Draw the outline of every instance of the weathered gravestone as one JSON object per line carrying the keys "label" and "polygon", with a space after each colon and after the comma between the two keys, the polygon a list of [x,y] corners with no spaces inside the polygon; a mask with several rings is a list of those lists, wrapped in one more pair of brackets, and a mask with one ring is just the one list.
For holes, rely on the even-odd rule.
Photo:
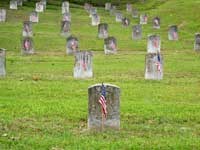
{"label": "weathered gravestone", "polygon": [[142,37],[142,26],[140,25],[134,25],[133,28],[132,35],[132,39],[137,40],[141,39]]}
{"label": "weathered gravestone", "polygon": [[33,54],[34,52],[33,44],[33,40],[29,37],[25,37],[24,39],[23,37],[22,46],[22,54]]}
{"label": "weathered gravestone", "polygon": [[42,5],[43,3],[44,9],[45,11],[46,9],[47,1],[45,0],[41,0]]}
{"label": "weathered gravestone", "polygon": [[32,22],[28,21],[24,21],[23,26],[22,36],[25,37],[32,37]]}
{"label": "weathered gravestone", "polygon": [[35,11],[38,12],[44,12],[44,4],[41,2],[37,2],[36,4]]}
{"label": "weathered gravestone", "polygon": [[88,128],[91,129],[97,130],[112,129],[120,129],[120,89],[118,86],[109,84],[95,84],[97,85],[90,86],[88,89]]}
{"label": "weathered gravestone", "polygon": [[122,19],[122,24],[124,27],[128,27],[130,24],[130,19],[129,19],[125,17]]}
{"label": "weathered gravestone", "polygon": [[147,24],[148,20],[147,14],[141,14],[140,17],[140,24]]}
{"label": "weathered gravestone", "polygon": [[168,35],[168,39],[171,40],[178,40],[178,27],[175,25],[173,25],[169,27]]}
{"label": "weathered gravestone", "polygon": [[138,18],[139,17],[139,13],[137,9],[133,9],[132,14],[133,19],[134,18]]}
{"label": "weathered gravestone", "polygon": [[150,35],[148,36],[148,40],[147,49],[148,53],[156,53],[160,52],[161,43],[160,36],[156,35]]}
{"label": "weathered gravestone", "polygon": [[145,75],[145,79],[158,80],[164,79],[163,78],[163,61],[162,57],[163,58],[160,54],[161,53],[148,53],[150,54],[146,54],[146,64]]}
{"label": "weathered gravestone", "polygon": [[75,37],[71,36],[67,38],[67,44],[66,48],[67,46],[66,53],[70,55],[72,54],[76,54],[74,53],[78,52],[78,47],[79,49],[78,43],[78,39]]}
{"label": "weathered gravestone", "polygon": [[153,17],[153,28],[156,29],[160,29],[160,18],[159,17],[155,17],[154,19]]}
{"label": "weathered gravestone", "polygon": [[127,12],[131,13],[132,11],[132,4],[128,3],[126,6],[126,8]]}
{"label": "weathered gravestone", "polygon": [[23,4],[23,0],[17,0],[17,4],[18,6],[22,6]]}
{"label": "weathered gravestone", "polygon": [[93,57],[92,52],[88,51],[82,51],[75,53],[75,58],[74,73],[74,78],[89,78],[93,77],[92,57],[92,55]]}
{"label": "weathered gravestone", "polygon": [[0,22],[5,22],[6,20],[6,9],[0,9]]}
{"label": "weathered gravestone", "polygon": [[92,6],[91,4],[87,3],[84,4],[84,9],[89,13]]}
{"label": "weathered gravestone", "polygon": [[62,22],[63,21],[67,21],[71,22],[71,16],[69,12],[67,12],[63,14]]}
{"label": "weathered gravestone", "polygon": [[98,14],[97,13],[97,8],[93,7],[91,7],[89,11],[89,16],[91,19],[92,15]]}
{"label": "weathered gravestone", "polygon": [[108,11],[110,10],[112,5],[110,4],[112,3],[105,3],[105,10],[109,10]]}
{"label": "weathered gravestone", "polygon": [[103,38],[103,39],[108,37],[108,24],[106,23],[102,23],[98,25],[98,36],[99,38]]}
{"label": "weathered gravestone", "polygon": [[0,76],[5,76],[6,74],[6,50],[2,48],[0,48]]}
{"label": "weathered gravestone", "polygon": [[112,37],[107,37],[109,38],[104,39],[104,50],[105,54],[113,54],[117,53],[117,42],[116,38]]}
{"label": "weathered gravestone", "polygon": [[100,19],[99,15],[95,14],[93,14],[91,20],[91,25],[94,26],[98,26],[100,23]]}
{"label": "weathered gravestone", "polygon": [[196,33],[195,36],[194,49],[196,51],[200,51],[200,33]]}
{"label": "weathered gravestone", "polygon": [[39,15],[36,11],[32,11],[34,12],[31,12],[29,19],[30,22],[34,23],[38,23],[39,21]]}
{"label": "weathered gravestone", "polygon": [[66,37],[70,36],[70,31],[71,23],[68,21],[62,21],[61,24],[61,35],[62,35]]}
{"label": "weathered gravestone", "polygon": [[69,12],[69,2],[68,1],[64,1],[63,3],[62,1],[62,14],[67,13],[65,12]]}
{"label": "weathered gravestone", "polygon": [[110,15],[113,16],[116,14],[116,6],[112,5],[110,11]]}
{"label": "weathered gravestone", "polygon": [[122,22],[123,16],[121,12],[116,12],[115,17],[116,15],[116,22]]}
{"label": "weathered gravestone", "polygon": [[17,4],[17,0],[11,0],[10,3],[10,9],[14,9],[17,10],[18,9]]}

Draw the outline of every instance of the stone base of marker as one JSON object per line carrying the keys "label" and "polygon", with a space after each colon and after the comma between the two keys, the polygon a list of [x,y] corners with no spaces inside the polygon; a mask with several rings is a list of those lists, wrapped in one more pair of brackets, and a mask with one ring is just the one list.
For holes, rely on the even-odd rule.
{"label": "stone base of marker", "polygon": [[120,88],[114,85],[108,84],[104,84],[106,92],[106,98],[107,112],[107,116],[105,119],[103,115],[102,116],[101,104],[99,103],[99,99],[101,95],[102,85],[103,84],[95,84],[97,85],[93,85],[88,88],[88,128],[91,129],[99,130],[106,129],[120,129]]}
{"label": "stone base of marker", "polygon": [[0,48],[0,77],[3,76],[7,75],[6,74],[6,50],[2,48]]}
{"label": "stone base of marker", "polygon": [[[159,54],[157,53],[148,53],[150,54],[146,54],[146,58],[145,62],[146,66],[145,71],[145,79],[156,80],[162,80],[163,78],[163,56]],[[159,55],[159,59],[158,60],[158,55]]]}

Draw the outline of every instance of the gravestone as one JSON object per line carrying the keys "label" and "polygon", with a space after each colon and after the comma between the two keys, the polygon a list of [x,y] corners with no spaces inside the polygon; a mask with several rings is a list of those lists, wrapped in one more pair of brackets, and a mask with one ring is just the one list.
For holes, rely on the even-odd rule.
{"label": "gravestone", "polygon": [[42,2],[37,2],[36,5],[35,11],[38,12],[44,12],[44,6]]}
{"label": "gravestone", "polygon": [[160,52],[161,43],[160,36],[156,35],[150,35],[148,36],[148,40],[147,49],[148,53],[156,53]]}
{"label": "gravestone", "polygon": [[10,3],[10,9],[14,9],[17,10],[18,9],[17,4],[17,0],[11,0]]}
{"label": "gravestone", "polygon": [[28,21],[24,21],[23,26],[22,36],[25,37],[32,37],[33,33],[32,32],[32,22]]}
{"label": "gravestone", "polygon": [[130,19],[129,19],[125,17],[122,19],[122,24],[124,27],[128,27],[130,24]]}
{"label": "gravestone", "polygon": [[137,9],[133,9],[132,14],[133,19],[134,18],[138,18],[139,17],[139,13]]}
{"label": "gravestone", "polygon": [[46,9],[47,1],[45,0],[41,0],[42,5],[43,3],[44,9],[45,11]]}
{"label": "gravestone", "polygon": [[67,38],[67,43],[66,48],[67,46],[66,51],[66,53],[70,55],[72,54],[76,54],[74,53],[78,52],[78,47],[79,49],[78,43],[78,39],[75,37],[71,36]]}
{"label": "gravestone", "polygon": [[110,4],[112,3],[105,3],[105,10],[109,10],[108,11],[110,10],[112,5]]}
{"label": "gravestone", "polygon": [[147,24],[148,20],[148,18],[147,14],[141,14],[140,17],[140,24]]}
{"label": "gravestone", "polygon": [[137,40],[141,39],[142,37],[142,26],[140,25],[134,25],[133,28],[132,35],[132,39]]}
{"label": "gravestone", "polygon": [[5,22],[6,20],[6,9],[0,9],[0,22]]}
{"label": "gravestone", "polygon": [[103,38],[103,39],[108,37],[108,24],[104,23],[102,23],[98,25],[98,36],[99,38]]}
{"label": "gravestone", "polygon": [[[88,128],[91,129],[101,130],[108,129],[120,129],[120,89],[118,86],[109,84],[104,84],[102,87],[102,84],[95,84],[97,85],[93,85],[88,88]],[[103,114],[102,116],[102,107],[99,101],[99,100],[101,97],[103,91],[105,93],[106,107],[106,111],[107,113],[105,118]]]}
{"label": "gravestone", "polygon": [[158,80],[164,79],[163,78],[163,57],[159,54],[161,53],[148,53],[150,54],[146,54],[146,62],[145,60],[146,64],[145,75],[145,79]]}
{"label": "gravestone", "polygon": [[62,35],[66,37],[70,36],[70,31],[71,23],[68,21],[62,21],[61,24],[61,35]]}
{"label": "gravestone", "polygon": [[97,13],[97,8],[93,7],[91,7],[89,11],[89,15],[90,14],[89,16],[91,19],[92,15],[98,14]]}
{"label": "gravestone", "polygon": [[2,48],[0,48],[0,76],[5,76],[6,74],[6,50]]}
{"label": "gravestone", "polygon": [[32,38],[28,37],[24,37],[22,43],[22,54],[33,54],[34,53],[33,42]]}
{"label": "gravestone", "polygon": [[117,52],[117,42],[116,38],[112,37],[107,37],[109,38],[104,39],[104,50],[105,54],[116,54]]}
{"label": "gravestone", "polygon": [[200,51],[200,33],[196,33],[195,36],[194,50],[196,51]]}
{"label": "gravestone", "polygon": [[123,16],[121,12],[116,12],[116,22],[122,22]]}
{"label": "gravestone", "polygon": [[39,15],[36,11],[32,11],[34,12],[31,12],[29,19],[30,22],[34,23],[38,23],[39,21]]}
{"label": "gravestone", "polygon": [[155,17],[154,19],[153,17],[153,28],[156,29],[160,29],[160,18],[159,17]]}
{"label": "gravestone", "polygon": [[69,2],[68,1],[64,1],[63,3],[62,1],[62,14],[66,13],[67,11],[69,14]]}
{"label": "gravestone", "polygon": [[63,21],[67,21],[71,22],[71,16],[69,12],[67,12],[63,14],[62,22]]}
{"label": "gravestone", "polygon": [[126,6],[126,8],[127,12],[131,13],[132,11],[132,4],[128,3]]}
{"label": "gravestone", "polygon": [[91,25],[94,26],[98,26],[100,23],[100,19],[99,15],[95,14],[93,14],[91,20]]}
{"label": "gravestone", "polygon": [[21,0],[17,0],[17,4],[18,6],[22,6],[23,5],[23,1]]}
{"label": "gravestone", "polygon": [[75,53],[75,58],[74,73],[74,78],[89,78],[93,77],[92,57],[92,55],[93,57],[92,52],[88,51],[82,51]]}
{"label": "gravestone", "polygon": [[92,6],[91,4],[87,3],[84,4],[84,9],[89,13]]}
{"label": "gravestone", "polygon": [[173,25],[169,27],[168,35],[168,39],[171,40],[178,40],[178,27],[175,25]]}
{"label": "gravestone", "polygon": [[115,16],[116,12],[116,6],[112,5],[110,10],[110,14],[111,16]]}

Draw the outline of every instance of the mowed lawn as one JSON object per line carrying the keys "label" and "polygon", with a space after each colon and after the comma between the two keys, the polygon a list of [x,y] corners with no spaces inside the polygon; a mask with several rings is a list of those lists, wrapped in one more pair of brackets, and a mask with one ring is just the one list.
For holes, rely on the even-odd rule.
{"label": "mowed lawn", "polygon": [[[81,50],[89,50],[93,51],[93,59],[94,77],[90,79],[78,80],[73,78],[74,56],[66,56],[66,39],[60,35],[61,9],[61,3],[53,5],[54,0],[48,5],[45,12],[40,14],[40,22],[33,25],[35,54],[31,56],[21,56],[22,25],[23,21],[27,20],[30,12],[34,9],[34,2],[28,2],[17,10],[7,10],[8,16],[6,23],[0,23],[0,47],[7,49],[7,59],[6,63],[7,71],[7,76],[4,78],[0,78],[0,150],[20,150],[45,149],[52,150],[75,149],[189,149],[200,149],[200,53],[193,51],[194,41],[194,34],[200,31],[200,6],[199,0],[171,0],[157,1],[150,0],[146,3],[142,4],[138,2],[132,6],[139,9],[141,13],[145,12],[149,15],[149,20],[148,24],[143,26],[143,38],[139,41],[133,41],[131,38],[132,25],[138,24],[138,19],[132,19],[130,14],[125,11],[125,6],[120,6],[124,15],[131,19],[131,26],[127,28],[122,27],[121,23],[115,23],[115,17],[111,15],[102,8],[98,8],[98,12],[101,18],[101,22],[109,23],[109,35],[116,37],[118,44],[118,54],[114,55],[105,55],[103,49],[103,40],[97,38],[97,27],[92,27],[90,18],[82,6],[71,4],[72,26],[71,31],[73,35],[78,37]],[[87,126],[88,104],[88,87],[94,84],[103,82],[114,84],[121,88],[120,116],[121,126],[120,131],[106,131],[102,132],[88,131]],[[145,57],[147,49],[147,36],[154,33],[160,34],[162,40],[161,51],[164,57],[164,79],[160,81],[150,81],[144,79]],[[168,41],[167,34],[168,26],[172,24],[177,24],[179,28],[179,41]],[[161,16],[161,29],[158,30],[152,29],[152,18],[156,16]],[[0,2],[0,7],[9,8],[8,3]]]}

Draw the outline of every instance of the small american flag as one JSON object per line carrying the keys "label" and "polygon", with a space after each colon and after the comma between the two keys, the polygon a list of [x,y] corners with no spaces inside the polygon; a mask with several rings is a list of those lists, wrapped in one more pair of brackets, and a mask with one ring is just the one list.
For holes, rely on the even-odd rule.
{"label": "small american flag", "polygon": [[158,54],[157,57],[157,61],[156,66],[157,64],[157,69],[161,74],[161,61],[160,54]]}
{"label": "small american flag", "polygon": [[104,113],[105,119],[107,115],[107,111],[106,98],[106,89],[103,83],[102,84],[101,91],[101,95],[99,99],[99,103],[101,104],[102,110],[103,115]]}

